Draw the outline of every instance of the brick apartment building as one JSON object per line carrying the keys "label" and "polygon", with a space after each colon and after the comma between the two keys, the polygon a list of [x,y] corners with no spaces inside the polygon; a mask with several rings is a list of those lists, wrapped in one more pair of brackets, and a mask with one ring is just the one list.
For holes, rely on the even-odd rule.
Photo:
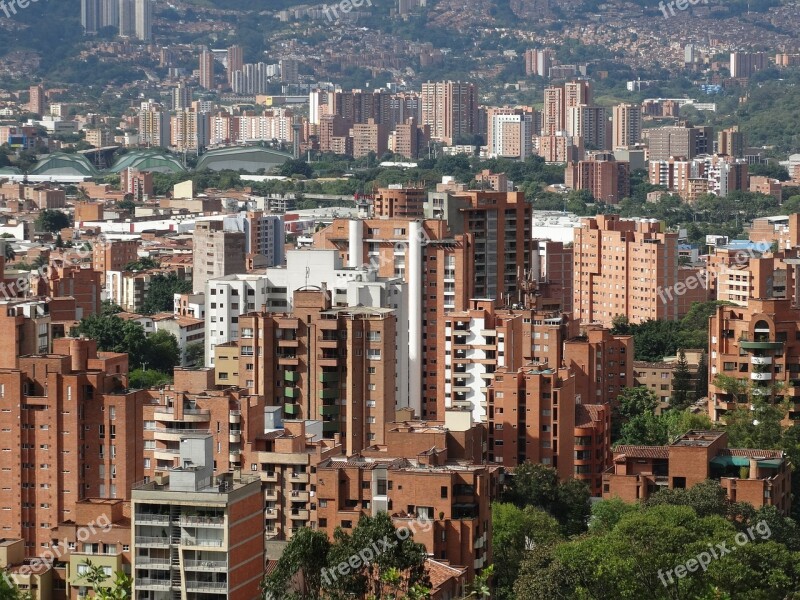
{"label": "brick apartment building", "polygon": [[253,313],[240,317],[240,338],[234,347],[217,349],[216,380],[218,385],[237,385],[254,395],[280,399],[287,419],[322,420],[324,435],[331,438],[337,433],[341,433],[347,455],[352,454],[373,443],[382,443],[384,425],[394,419],[396,383],[395,355],[396,349],[396,318],[391,309],[350,307],[332,308],[330,294],[325,290],[299,290],[294,293],[294,312],[290,314]]}
{"label": "brick apartment building", "polygon": [[632,324],[651,319],[674,320],[685,314],[693,301],[704,301],[708,295],[693,271],[678,270],[678,234],[664,231],[663,223],[652,220],[626,220],[614,215],[602,215],[582,220],[581,227],[575,229],[574,251],[574,316],[585,323],[599,323],[607,327],[612,325],[614,317],[625,316]]}
{"label": "brick apartment building", "polygon": [[424,205],[427,200],[427,193],[424,188],[398,185],[379,189],[375,195],[372,206],[373,216],[376,218],[423,219]]}
{"label": "brick apartment building", "polygon": [[92,265],[94,270],[100,273],[100,282],[103,287],[106,283],[106,272],[111,271],[123,271],[125,266],[138,260],[138,240],[130,239],[132,240],[105,240],[96,242],[93,246],[92,251]]}
{"label": "brick apartment building", "polygon": [[[768,399],[781,396],[791,402],[787,418],[787,425],[800,418],[800,365],[797,358],[800,354],[800,314],[794,300],[751,299],[746,307],[730,306],[720,306],[709,321],[709,415],[714,421],[723,418],[726,412],[748,401],[749,395],[758,395]],[[736,399],[734,394],[714,383],[715,375],[724,375],[739,380],[749,392]]]}
{"label": "brick apartment building", "polygon": [[565,184],[567,188],[574,190],[587,190],[597,201],[615,205],[630,194],[630,162],[612,160],[610,160],[593,158],[570,163],[565,167]]}
{"label": "brick apartment building", "polygon": [[690,431],[671,444],[664,446],[619,446],[614,450],[613,465],[603,474],[603,499],[618,497],[627,502],[645,500],[660,489],[685,489],[709,479],[718,481],[732,502],[748,502],[757,509],[766,506],[774,506],[784,514],[788,514],[791,503],[791,469],[781,450],[737,449],[728,448],[728,434],[721,431]]}
{"label": "brick apartment building", "polygon": [[388,512],[397,527],[405,526],[413,531],[415,541],[422,543],[434,558],[467,568],[468,580],[478,571],[491,563],[491,530],[490,499],[496,497],[499,468],[477,463],[485,437],[481,427],[473,424],[467,411],[448,412],[444,422],[403,421],[388,429],[386,445],[369,448],[356,456],[327,459],[317,467],[317,504],[318,528],[332,535],[336,527],[352,529],[362,515],[374,515],[381,511]]}
{"label": "brick apartment building", "polygon": [[127,390],[128,361],[125,354],[97,353],[94,340],[64,338],[53,341],[53,354],[18,357],[16,367],[6,367],[0,370],[0,408],[5,418],[5,445],[1,467],[6,482],[0,490],[0,526],[5,536],[24,539],[26,556],[35,556],[50,547],[52,527],[77,518],[77,503],[86,498],[103,497],[124,499],[135,482],[143,478],[140,407],[147,396],[145,392]]}

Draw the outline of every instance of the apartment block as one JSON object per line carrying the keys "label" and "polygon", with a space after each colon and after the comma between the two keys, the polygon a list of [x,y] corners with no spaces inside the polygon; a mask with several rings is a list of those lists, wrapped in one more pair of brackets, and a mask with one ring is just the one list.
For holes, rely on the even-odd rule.
{"label": "apartment block", "polygon": [[396,318],[392,309],[361,307],[332,308],[330,293],[324,290],[295,290],[293,312],[289,314],[252,313],[241,317],[238,348],[231,354],[219,347],[216,374],[217,382],[223,384],[236,376],[240,384],[252,394],[282,402],[285,417],[290,419],[321,420],[323,435],[329,438],[341,433],[345,452],[352,454],[373,443],[382,443],[385,424],[393,420],[398,383],[396,377]]}
{"label": "apartment block", "polygon": [[613,465],[603,474],[603,499],[619,498],[627,502],[645,500],[661,489],[687,489],[709,479],[719,482],[731,502],[748,502],[758,509],[765,506],[774,506],[784,514],[788,514],[791,503],[791,470],[782,451],[770,450],[728,448],[728,433],[721,431],[694,431],[687,433],[668,446],[619,446],[614,450]]}
{"label": "apartment block", "polygon": [[730,73],[732,78],[749,78],[756,72],[768,68],[769,64],[769,60],[767,54],[763,52],[732,52],[730,55]]}
{"label": "apartment block", "polygon": [[40,561],[34,562],[25,557],[24,541],[20,539],[8,538],[0,538],[0,565],[7,582],[11,582],[26,599],[33,600],[50,600],[53,596],[53,569],[51,565]]}
{"label": "apartment block", "polygon": [[739,131],[738,125],[733,127],[721,130],[718,134],[717,153],[730,156],[741,159],[744,155],[745,145],[745,138],[743,133]]}
{"label": "apartment block", "polygon": [[434,419],[443,413],[444,405],[437,391],[438,343],[444,336],[444,322],[440,316],[451,310],[465,310],[472,295],[469,283],[474,280],[473,235],[469,233],[451,234],[444,219],[438,218],[418,222],[400,219],[335,220],[332,224],[314,235],[314,247],[336,249],[342,258],[354,266],[368,262],[376,267],[378,275],[385,277],[398,277],[408,284],[408,405],[424,418]]}
{"label": "apartment block", "polygon": [[[634,386],[639,387],[646,387],[658,397],[663,407],[669,404],[672,395],[674,374],[678,361],[674,359],[669,361],[654,362],[634,361]],[[685,353],[690,374],[690,388],[694,389],[698,376],[698,364],[701,351],[689,351]]]}
{"label": "apartment block", "polygon": [[398,185],[391,185],[387,188],[379,188],[376,193],[372,204],[372,213],[375,218],[389,218],[412,219],[423,218],[424,205],[427,200],[427,193],[423,187],[415,187]]}
{"label": "apartment block", "polygon": [[8,420],[3,429],[8,449],[4,452],[1,466],[6,482],[0,490],[0,527],[5,535],[25,540],[25,556],[36,556],[50,547],[52,527],[77,517],[77,503],[83,499],[100,497],[125,499],[132,485],[143,478],[141,455],[141,423],[138,419],[138,408],[145,400],[146,392],[127,390],[127,355],[97,352],[95,340],[63,338],[53,341],[53,354],[19,357],[17,367],[0,369],[0,408]]}
{"label": "apartment block", "polygon": [[397,527],[415,528],[414,540],[425,545],[428,553],[436,558],[467,569],[467,581],[491,562],[491,527],[490,504],[497,492],[499,468],[476,463],[459,448],[473,447],[481,440],[468,417],[455,411],[442,422],[401,422],[392,427],[386,446],[369,448],[358,456],[329,458],[317,466],[317,504],[318,528],[332,535],[337,526],[350,531],[362,516],[388,512]]}
{"label": "apartment block", "polygon": [[353,148],[352,156],[357,159],[367,156],[373,152],[378,158],[384,155],[388,149],[389,131],[388,125],[377,123],[371,118],[365,123],[355,123],[351,129],[351,133]]}
{"label": "apartment block", "polygon": [[100,274],[100,285],[106,286],[106,273],[109,271],[123,271],[125,266],[137,260],[138,241],[134,239],[126,240],[118,240],[104,239],[94,243],[92,250],[92,268]]}
{"label": "apartment block", "polygon": [[193,237],[193,291],[198,292],[205,291],[209,279],[245,272],[246,238],[245,232],[225,231],[223,223],[216,221],[198,221],[195,227]]}
{"label": "apartment block", "polygon": [[581,160],[584,156],[584,147],[582,138],[572,137],[563,133],[559,135],[550,135],[534,136],[533,141],[534,149],[538,156],[542,157],[547,163],[567,163]]}
{"label": "apartment block", "polygon": [[534,111],[520,108],[488,108],[487,113],[487,142],[490,156],[524,160],[533,153],[532,140],[535,121]]}
{"label": "apartment block", "polygon": [[578,137],[582,138],[584,147],[588,150],[610,150],[612,142],[612,125],[606,108],[583,104],[567,107],[565,117],[565,130],[568,136]]}
{"label": "apartment block", "polygon": [[642,108],[640,104],[623,104],[613,106],[612,117],[612,125],[613,131],[611,145],[612,151],[618,148],[634,146],[639,143],[641,139],[642,123]]}
{"label": "apartment block", "polygon": [[524,58],[526,75],[530,76],[549,77],[551,67],[555,57],[555,52],[551,49],[545,49],[539,50],[535,49],[525,50]]}
{"label": "apartment block", "polygon": [[709,416],[714,420],[724,419],[725,413],[748,401],[745,393],[737,395],[713,382],[717,374],[737,379],[750,393],[770,401],[780,397],[790,402],[786,423],[790,424],[800,417],[800,365],[792,358],[800,355],[800,328],[797,321],[800,316],[796,307],[796,272],[790,299],[764,299],[750,298],[746,307],[732,306],[720,306],[709,321]]}
{"label": "apartment block", "polygon": [[57,558],[53,565],[53,593],[58,596],[62,593],[67,600],[78,600],[87,596],[92,587],[86,576],[88,571],[87,561],[100,568],[110,578],[99,587],[104,588],[110,587],[117,572],[132,575],[130,503],[121,499],[97,498],[88,498],[77,503],[75,518],[58,524],[51,532],[52,542],[51,551]]}
{"label": "apartment block", "polygon": [[679,317],[677,302],[669,302],[678,281],[677,248],[677,233],[664,232],[662,223],[652,220],[625,220],[613,215],[603,215],[582,220],[581,227],[575,229],[574,246],[574,315],[584,323],[599,323],[610,328],[615,316],[626,316],[631,323],[637,323],[650,319],[675,319]]}
{"label": "apartment block", "polygon": [[132,196],[133,202],[139,202],[154,196],[154,177],[152,172],[141,171],[129,167],[120,172],[120,187],[121,191]]}
{"label": "apartment block", "polygon": [[574,190],[587,190],[598,201],[610,204],[617,204],[624,198],[630,196],[630,163],[614,160],[612,155],[610,160],[592,156],[590,160],[582,160],[576,163],[568,163],[565,169],[565,184],[567,188]]}
{"label": "apartment block", "polygon": [[212,439],[210,435],[187,435],[180,439],[180,465],[149,481],[135,486],[132,491],[133,597],[139,599],[169,599],[177,595],[188,600],[197,600],[213,597],[249,600],[260,595],[259,585],[264,571],[263,503],[260,480],[256,477],[231,474],[214,475],[212,452]]}
{"label": "apartment block", "polygon": [[459,138],[470,137],[476,133],[478,128],[478,92],[475,83],[449,82],[423,83],[420,96],[421,112],[421,125],[430,127],[432,139],[442,141],[449,145],[454,144]]}
{"label": "apartment block", "polygon": [[576,80],[557,86],[546,87],[544,91],[544,103],[542,119],[541,135],[546,136],[558,135],[567,130],[568,109],[582,105],[591,105],[592,95],[591,81],[585,80]]}
{"label": "apartment block", "polygon": [[684,124],[683,125],[646,129],[641,132],[648,144],[650,161],[661,161],[681,157],[687,159],[691,159],[698,155],[713,153],[712,127],[694,127]]}

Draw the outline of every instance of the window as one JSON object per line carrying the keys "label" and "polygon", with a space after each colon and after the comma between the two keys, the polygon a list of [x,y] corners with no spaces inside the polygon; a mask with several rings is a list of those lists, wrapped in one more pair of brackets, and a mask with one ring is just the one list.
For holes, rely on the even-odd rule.
{"label": "window", "polygon": [[441,498],[445,499],[448,498],[448,488],[445,486],[441,486]]}
{"label": "window", "polygon": [[381,350],[379,349],[368,349],[367,352],[367,356],[368,360],[381,360]]}

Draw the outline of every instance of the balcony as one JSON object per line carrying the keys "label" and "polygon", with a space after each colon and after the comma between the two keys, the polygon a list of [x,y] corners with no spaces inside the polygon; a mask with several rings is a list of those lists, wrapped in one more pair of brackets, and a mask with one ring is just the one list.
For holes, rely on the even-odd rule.
{"label": "balcony", "polygon": [[226,561],[215,561],[207,560],[203,561],[195,560],[186,560],[184,563],[184,567],[187,571],[191,570],[223,572],[227,571],[228,565]]}
{"label": "balcony", "polygon": [[308,491],[300,490],[291,490],[291,502],[308,502],[310,498],[310,495]]}
{"label": "balcony", "polygon": [[278,339],[278,347],[295,348],[299,348],[299,340],[295,338],[296,339]]}
{"label": "balcony", "polygon": [[153,514],[139,514],[135,516],[135,520],[137,524],[145,524],[168,525],[170,521],[170,518],[168,514],[161,515]]}
{"label": "balcony", "polygon": [[323,421],[323,433],[335,433],[340,431],[340,426],[338,421]]}
{"label": "balcony", "polygon": [[292,509],[289,515],[290,519],[295,520],[308,520],[309,516],[309,511],[304,509]]}
{"label": "balcony", "polygon": [[231,410],[229,414],[229,424],[237,424],[241,423],[241,411],[237,410]]}
{"label": "balcony", "polygon": [[289,478],[292,483],[309,483],[309,474],[301,472],[297,473],[292,472]]}
{"label": "balcony", "polygon": [[223,594],[227,594],[227,583],[219,582],[185,581],[185,585],[187,592],[209,592]]}
{"label": "balcony", "polygon": [[169,591],[171,587],[171,583],[169,579],[151,579],[137,578],[135,582],[135,586],[138,590]]}
{"label": "balcony", "polygon": [[180,523],[182,526],[197,527],[225,527],[225,521],[224,517],[196,516],[192,516],[182,515],[180,518]]}
{"label": "balcony", "polygon": [[339,381],[339,376],[338,372],[321,372],[318,377],[320,383],[333,383]]}
{"label": "balcony", "polygon": [[293,403],[284,403],[284,410],[287,415],[294,417],[300,415],[300,408],[299,404]]}
{"label": "balcony", "polygon": [[176,449],[162,448],[157,449],[153,450],[153,457],[157,460],[163,460],[172,461],[180,455],[180,451]]}
{"label": "balcony", "polygon": [[180,543],[184,546],[197,547],[206,547],[219,548],[223,546],[223,539],[203,538],[196,538],[186,537],[181,539]]}
{"label": "balcony", "polygon": [[275,520],[279,518],[278,511],[274,508],[267,508],[269,509],[265,509],[265,519],[268,520]]}
{"label": "balcony", "polygon": [[229,442],[232,443],[240,443],[241,441],[241,431],[239,430],[231,430],[229,433]]}
{"label": "balcony", "polygon": [[324,366],[333,367],[338,366],[339,362],[339,356],[334,352],[327,352],[325,353],[321,353],[317,355],[317,358],[319,366]]}
{"label": "balcony", "polygon": [[299,372],[290,370],[286,370],[284,373],[284,381],[292,383],[297,383],[300,378]]}
{"label": "balcony", "polygon": [[237,463],[241,461],[242,451],[240,450],[230,450],[229,453],[229,462],[233,463]]}
{"label": "balcony", "polygon": [[186,436],[201,435],[209,435],[209,429],[156,429],[154,432],[154,436],[155,440],[168,442],[173,441],[179,441]]}
{"label": "balcony", "polygon": [[264,499],[268,501],[277,501],[278,497],[278,492],[277,488],[272,488],[274,489],[269,489],[265,490],[264,495]]}
{"label": "balcony", "polygon": [[137,568],[141,567],[145,568],[160,569],[170,569],[170,561],[169,557],[154,557],[136,556],[134,560]]}
{"label": "balcony", "polygon": [[178,416],[174,407],[168,408],[165,407],[154,410],[154,418],[156,421],[169,422],[207,422],[210,418],[210,411],[205,409],[184,409],[182,416]]}
{"label": "balcony", "polygon": [[274,483],[278,481],[278,473],[275,471],[261,471],[261,480],[264,482],[272,482]]}
{"label": "balcony", "polygon": [[766,350],[779,351],[783,349],[784,344],[783,342],[763,341],[751,341],[743,339],[739,339],[739,344],[742,349],[749,350]]}
{"label": "balcony", "polygon": [[752,365],[773,365],[773,357],[769,356],[751,356],[751,361],[750,361]]}
{"label": "balcony", "polygon": [[284,387],[284,398],[290,398],[294,399],[299,398],[300,394],[300,389],[293,387]]}
{"label": "balcony", "polygon": [[320,399],[336,399],[339,397],[339,393],[338,388],[328,388],[320,390],[318,394]]}
{"label": "balcony", "polygon": [[276,355],[278,362],[278,364],[282,366],[299,366],[299,360],[297,357],[296,353],[279,353]]}
{"label": "balcony", "polygon": [[773,377],[772,373],[768,372],[761,373],[757,372],[752,372],[750,375],[751,380],[758,381],[771,381]]}
{"label": "balcony", "polygon": [[135,536],[135,545],[141,547],[151,547],[166,548],[170,546],[170,537],[163,537]]}
{"label": "balcony", "polygon": [[339,406],[335,405],[324,405],[319,407],[319,414],[322,416],[338,416],[340,411]]}

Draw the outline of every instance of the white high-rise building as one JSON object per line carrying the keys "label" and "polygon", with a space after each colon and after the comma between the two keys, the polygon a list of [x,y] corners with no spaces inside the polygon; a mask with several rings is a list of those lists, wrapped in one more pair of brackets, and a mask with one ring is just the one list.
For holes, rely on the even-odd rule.
{"label": "white high-rise building", "polygon": [[152,5],[151,0],[136,0],[135,7],[135,34],[138,39],[144,41],[148,41],[152,39]]}

